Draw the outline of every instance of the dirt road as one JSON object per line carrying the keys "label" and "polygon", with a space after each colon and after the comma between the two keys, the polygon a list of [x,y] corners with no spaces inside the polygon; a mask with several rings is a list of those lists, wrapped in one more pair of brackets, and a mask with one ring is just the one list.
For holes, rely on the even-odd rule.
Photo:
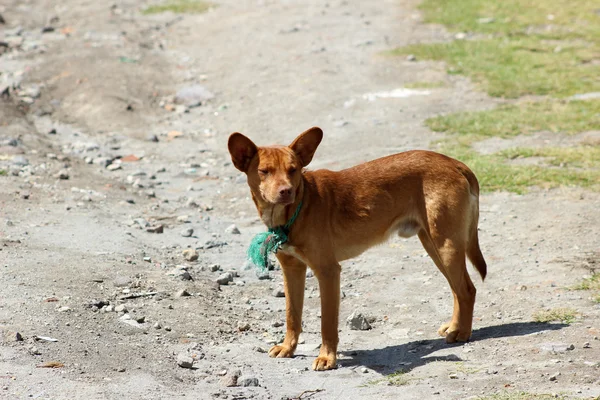
{"label": "dirt road", "polygon": [[[295,359],[270,359],[264,352],[284,335],[285,299],[277,295],[283,280],[277,270],[264,277],[243,265],[250,237],[263,230],[243,178],[231,164],[225,143],[230,132],[241,131],[260,144],[287,143],[309,126],[320,125],[326,136],[310,167],[338,169],[406,149],[427,148],[440,136],[423,126],[424,119],[442,113],[490,108],[499,102],[476,90],[466,78],[446,75],[443,64],[385,56],[384,50],[412,43],[449,40],[443,28],[422,23],[414,1],[214,1],[216,6],[201,14],[142,14],[145,2],[125,0],[112,3],[66,0],[62,2],[6,0],[0,7],[5,22],[0,57],[0,199],[0,398],[87,399],[245,398],[378,399],[463,399],[502,393],[556,394],[568,398],[600,397],[600,309],[587,292],[567,290],[599,267],[600,195],[581,189],[532,190],[528,195],[497,193],[481,195],[480,241],[489,266],[485,284],[473,275],[478,291],[472,342],[447,346],[435,331],[452,314],[451,290],[416,239],[397,239],[343,264],[339,369],[319,374],[309,369],[320,343],[318,286],[313,276],[307,279],[304,331]],[[535,323],[534,312],[559,308],[572,309],[572,323]],[[370,318],[372,330],[351,330],[343,321],[356,310]],[[400,90],[415,81],[445,81],[446,87],[423,90]],[[198,259],[190,262],[183,256],[184,249],[195,249]],[[232,271],[229,285],[215,283]]]}

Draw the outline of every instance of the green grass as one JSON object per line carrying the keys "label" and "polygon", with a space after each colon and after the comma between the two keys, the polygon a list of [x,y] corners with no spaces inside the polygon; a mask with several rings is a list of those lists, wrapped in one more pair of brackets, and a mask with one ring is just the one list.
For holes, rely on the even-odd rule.
{"label": "green grass", "polygon": [[[583,290],[600,291],[600,273],[597,273],[586,279],[571,288],[573,290]],[[600,303],[600,293],[599,293],[592,298],[594,302]]]}
{"label": "green grass", "polygon": [[384,382],[391,386],[403,386],[408,384],[412,380],[406,376],[406,371],[401,369],[382,378],[370,381],[366,384],[370,385],[374,385],[379,384]]}
{"label": "green grass", "polygon": [[506,150],[499,153],[501,155],[509,159],[536,157],[546,157],[548,165],[566,167],[589,168],[596,168],[600,171],[600,146],[576,146],[578,147],[562,148],[551,147],[541,148],[515,148]]}
{"label": "green grass", "polygon": [[439,81],[427,82],[429,81],[419,81],[417,82],[411,82],[404,85],[405,88],[420,89],[440,88],[448,86],[443,82]]}
{"label": "green grass", "polygon": [[556,308],[554,309],[535,312],[533,316],[535,322],[543,323],[552,322],[560,322],[570,324],[574,322],[576,318],[579,314],[576,310],[569,308]]}
{"label": "green grass", "polygon": [[486,34],[513,36],[524,35],[532,30],[544,37],[551,38],[557,35],[581,38],[592,40],[598,40],[600,33],[600,15],[596,12],[598,8],[598,0],[529,0],[525,3],[521,0],[505,0],[501,1],[479,0],[424,0],[419,7],[423,12],[426,22],[443,24],[453,32],[471,32]]}
{"label": "green grass", "polygon": [[526,193],[531,187],[552,188],[563,186],[579,186],[594,189],[600,189],[600,170],[575,170],[568,168],[549,168],[538,166],[512,165],[508,164],[503,156],[498,154],[482,155],[469,147],[459,144],[453,146],[443,145],[440,151],[465,163],[473,170],[478,178],[482,192],[505,191],[521,194]]}
{"label": "green grass", "polygon": [[[449,73],[466,75],[483,88],[489,95],[497,97],[515,98],[526,95],[553,95],[559,97],[600,90],[600,65],[595,62],[600,46],[593,46],[587,43],[549,43],[538,38],[525,37],[516,39],[498,38],[479,40],[463,40],[446,43],[424,44],[417,44],[393,50],[390,54],[399,55],[414,54],[417,58],[447,62]],[[562,51],[554,51],[560,44]]]}
{"label": "green grass", "polygon": [[566,399],[566,397],[561,395],[557,396],[549,394],[536,394],[524,392],[513,392],[515,393],[507,392],[499,393],[482,397],[478,397],[477,400],[535,400]]}
{"label": "green grass", "polygon": [[573,134],[586,131],[600,130],[600,100],[593,100],[589,101],[578,101],[560,102],[556,101],[524,102],[513,105],[505,105],[492,110],[475,112],[464,112],[430,118],[425,121],[426,125],[434,131],[469,136],[473,139],[482,139],[488,137],[509,137],[541,131],[548,131],[556,133]]}
{"label": "green grass", "polygon": [[4,176],[7,175],[7,171],[2,169],[0,169],[0,176]]}
{"label": "green grass", "polygon": [[600,65],[597,61],[600,50],[600,17],[597,0],[532,0],[525,2],[518,0],[424,0],[420,6],[426,22],[440,23],[453,32],[467,32],[475,34],[475,40],[459,40],[446,43],[418,44],[394,50],[392,54],[404,55],[414,54],[417,58],[444,61],[448,64],[449,73],[467,75],[492,96],[514,98],[525,95],[551,95],[557,97],[565,97],[573,94],[600,90]]}
{"label": "green grass", "polygon": [[162,3],[155,5],[150,6],[144,9],[142,13],[146,15],[167,12],[180,13],[201,13],[205,12],[212,6],[210,3],[198,0],[169,0]]}

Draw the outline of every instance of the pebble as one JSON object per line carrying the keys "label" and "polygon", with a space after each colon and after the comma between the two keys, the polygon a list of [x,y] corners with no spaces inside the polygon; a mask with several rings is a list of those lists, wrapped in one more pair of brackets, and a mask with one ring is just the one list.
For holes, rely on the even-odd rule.
{"label": "pebble", "polygon": [[192,357],[187,355],[188,354],[180,353],[177,357],[177,363],[180,367],[185,368],[193,368],[193,363],[194,361]]}
{"label": "pebble", "polygon": [[245,387],[258,387],[259,385],[259,379],[253,376],[242,376],[238,378],[237,382],[238,386]]}
{"label": "pebble", "polygon": [[412,62],[417,60],[416,56],[414,54],[410,54],[406,56],[406,60]]}
{"label": "pebble", "polygon": [[141,323],[140,324],[145,322],[145,316],[138,316],[140,317],[136,317],[135,320],[137,323]]}
{"label": "pebble", "polygon": [[158,143],[159,141],[159,139],[157,135],[151,134],[153,135],[149,135],[147,138],[148,141]]}
{"label": "pebble", "polygon": [[242,233],[240,231],[235,224],[231,224],[233,225],[228,226],[225,230],[226,233],[233,234],[238,234]]}
{"label": "pebble", "polygon": [[110,171],[114,171],[118,170],[122,168],[121,164],[117,163],[113,163],[106,166],[106,169]]}
{"label": "pebble", "polygon": [[233,274],[230,272],[226,272],[222,274],[216,279],[216,282],[221,285],[227,285],[228,283],[233,281]]}
{"label": "pebble", "polygon": [[193,235],[194,231],[195,230],[191,228],[187,228],[187,229],[182,230],[180,234],[181,234],[182,237],[191,237]]}
{"label": "pebble", "polygon": [[450,379],[458,379],[458,375],[455,373],[450,373],[449,376]]}
{"label": "pebble", "polygon": [[161,234],[164,232],[164,228],[163,225],[157,225],[159,226],[150,227],[146,228],[146,231],[150,233],[154,233]]}
{"label": "pebble", "polygon": [[221,385],[225,387],[236,387],[238,384],[238,377],[235,375],[227,375],[223,377],[222,377],[220,381]]}
{"label": "pebble", "polygon": [[205,86],[195,84],[197,85],[193,85],[181,88],[175,95],[174,100],[176,104],[182,104],[188,107],[196,107],[201,105],[208,100],[214,98],[214,94],[204,87]]}
{"label": "pebble", "polygon": [[564,353],[575,349],[575,346],[573,344],[557,343],[543,343],[539,345],[539,346],[542,351],[556,353]]}
{"label": "pebble", "polygon": [[272,295],[275,297],[280,298],[285,297],[285,293],[283,288],[277,288],[273,290]]}
{"label": "pebble", "polygon": [[561,373],[559,372],[553,374],[549,377],[549,381],[556,381],[559,375],[560,377]]}
{"label": "pebble", "polygon": [[372,327],[364,316],[359,312],[355,311],[347,318],[346,322],[351,330],[370,330]]}
{"label": "pebble", "polygon": [[123,312],[127,312],[128,311],[126,306],[124,304],[120,304],[115,307],[115,312],[119,313]]}
{"label": "pebble", "polygon": [[130,285],[131,285],[132,281],[131,278],[123,276],[118,276],[114,279],[113,283],[115,287],[126,287]]}
{"label": "pebble", "polygon": [[183,255],[186,261],[194,261],[198,260],[199,256],[198,252],[194,249],[186,249],[183,251]]}
{"label": "pebble", "polygon": [[175,295],[175,297],[187,297],[192,295],[185,289],[180,289],[182,290],[177,291]]}
{"label": "pebble", "polygon": [[362,373],[367,373],[369,372],[368,368],[364,367],[362,367],[361,370]]}
{"label": "pebble", "polygon": [[12,164],[16,166],[21,166],[21,167],[29,165],[29,161],[24,156],[18,155],[16,156],[14,156],[12,160]]}
{"label": "pebble", "polygon": [[591,348],[591,346],[589,342],[585,342],[582,347],[588,349],[586,348]]}
{"label": "pebble", "polygon": [[237,326],[238,330],[242,332],[250,330],[250,324],[246,322],[242,321],[240,321]]}
{"label": "pebble", "polygon": [[209,267],[211,272],[215,272],[219,270],[220,269],[220,265],[218,264],[214,264]]}
{"label": "pebble", "polygon": [[162,328],[161,324],[158,322],[156,322],[153,326],[154,329],[158,329],[157,330]]}

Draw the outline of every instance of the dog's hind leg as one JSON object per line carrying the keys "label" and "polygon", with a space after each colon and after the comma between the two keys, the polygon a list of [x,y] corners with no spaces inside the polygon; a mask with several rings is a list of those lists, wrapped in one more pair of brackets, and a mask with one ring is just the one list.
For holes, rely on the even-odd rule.
{"label": "dog's hind leg", "polygon": [[419,233],[419,237],[424,247],[438,268],[446,278],[452,290],[454,299],[454,308],[452,318],[448,323],[442,324],[438,332],[441,336],[445,336],[447,343],[469,340],[472,330],[472,322],[476,291],[467,271],[464,242],[460,240],[452,240],[434,232],[429,233],[422,229]]}

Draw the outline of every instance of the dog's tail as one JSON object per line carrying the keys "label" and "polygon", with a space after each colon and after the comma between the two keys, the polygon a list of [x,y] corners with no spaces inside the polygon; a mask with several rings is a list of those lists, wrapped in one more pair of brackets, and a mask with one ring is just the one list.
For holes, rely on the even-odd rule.
{"label": "dog's tail", "polygon": [[470,189],[472,202],[471,217],[471,223],[469,228],[466,253],[467,257],[480,274],[483,281],[485,279],[487,272],[487,265],[482,253],[479,245],[478,234],[479,206],[479,185],[476,177],[472,171],[465,165],[461,163],[463,165],[459,165],[459,170],[463,176],[467,179]]}

